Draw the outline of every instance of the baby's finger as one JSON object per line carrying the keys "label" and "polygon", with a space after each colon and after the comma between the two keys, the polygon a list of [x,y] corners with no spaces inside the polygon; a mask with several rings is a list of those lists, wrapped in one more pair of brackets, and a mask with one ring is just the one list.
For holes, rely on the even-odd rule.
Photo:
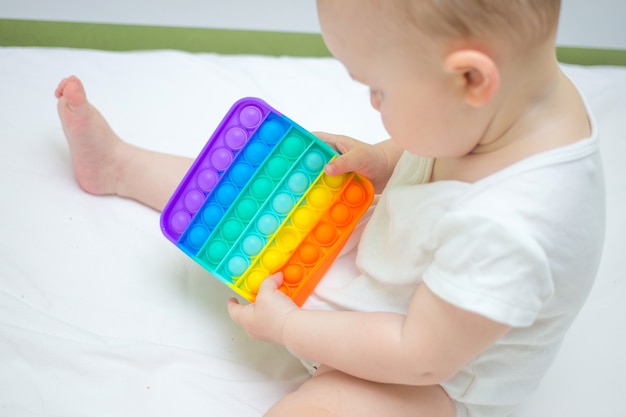
{"label": "baby's finger", "polygon": [[236,298],[230,298],[227,302],[227,309],[232,321],[238,324],[240,324],[243,307]]}
{"label": "baby's finger", "polygon": [[335,176],[343,174],[351,171],[349,162],[349,158],[342,156],[340,156],[329,162],[324,168],[324,172],[330,176]]}
{"label": "baby's finger", "polygon": [[312,133],[321,140],[326,143],[332,146],[334,143],[337,135],[332,134],[325,132],[317,131],[313,131]]}
{"label": "baby's finger", "polygon": [[324,132],[313,132],[318,138],[341,154],[346,152],[349,147],[346,141],[350,139],[345,136],[341,135],[337,135]]}
{"label": "baby's finger", "polygon": [[259,289],[259,293],[262,292],[271,292],[275,291],[282,285],[283,279],[283,275],[280,271],[267,277],[262,283]]}
{"label": "baby's finger", "polygon": [[350,172],[356,172],[370,177],[371,173],[368,169],[369,165],[373,162],[369,160],[371,153],[368,153],[370,149],[362,146],[349,149],[346,153],[340,155],[336,158],[328,163],[325,168],[325,172],[329,175],[339,175]]}

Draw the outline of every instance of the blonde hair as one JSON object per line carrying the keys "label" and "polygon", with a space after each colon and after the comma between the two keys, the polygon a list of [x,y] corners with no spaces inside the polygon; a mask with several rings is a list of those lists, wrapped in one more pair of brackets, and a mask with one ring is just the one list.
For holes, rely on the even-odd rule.
{"label": "blonde hair", "polygon": [[483,41],[495,38],[508,42],[516,48],[524,49],[545,41],[555,35],[558,23],[561,1],[557,0],[408,0],[403,2],[406,6],[404,13],[419,31],[429,36],[438,36],[445,39],[475,41]]}

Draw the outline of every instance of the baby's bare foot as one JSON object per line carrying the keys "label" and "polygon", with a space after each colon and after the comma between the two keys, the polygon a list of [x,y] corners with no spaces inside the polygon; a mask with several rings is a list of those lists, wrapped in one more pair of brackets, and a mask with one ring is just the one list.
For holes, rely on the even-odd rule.
{"label": "baby's bare foot", "polygon": [[87,100],[84,88],[80,80],[75,75],[61,81],[54,94],[58,99],[58,111],[69,146],[74,171],[79,184],[87,192],[98,195],[115,194],[121,166],[122,150],[126,144],[116,135],[103,117]]}

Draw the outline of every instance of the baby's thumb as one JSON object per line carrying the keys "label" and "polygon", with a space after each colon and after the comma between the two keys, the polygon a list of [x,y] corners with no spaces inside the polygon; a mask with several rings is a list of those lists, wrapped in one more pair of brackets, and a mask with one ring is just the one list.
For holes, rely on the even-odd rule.
{"label": "baby's thumb", "polygon": [[283,281],[283,275],[280,271],[274,274],[267,277],[262,283],[260,289],[259,287],[259,292],[264,291],[275,291],[282,285]]}
{"label": "baby's thumb", "polygon": [[336,158],[327,164],[324,169],[325,173],[330,176],[335,176],[343,174],[347,172],[351,172],[352,171],[351,167],[349,163],[349,159],[343,155],[341,155]]}

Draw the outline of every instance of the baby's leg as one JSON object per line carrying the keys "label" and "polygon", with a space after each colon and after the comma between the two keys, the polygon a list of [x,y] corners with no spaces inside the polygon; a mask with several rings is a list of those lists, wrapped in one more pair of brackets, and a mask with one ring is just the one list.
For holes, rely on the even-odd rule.
{"label": "baby's leg", "polygon": [[454,417],[456,412],[454,403],[440,386],[407,386],[383,384],[362,380],[332,369],[322,367],[315,376],[304,384],[296,391],[288,395],[277,403],[266,413],[264,417],[355,417],[378,417],[382,416],[405,417]]}
{"label": "baby's leg", "polygon": [[62,80],[55,92],[58,102],[58,111],[69,146],[74,171],[79,184],[85,191],[97,195],[116,195],[133,199],[160,211],[164,206],[191,164],[191,159],[153,152],[133,146],[121,140],[114,132],[100,113],[88,101],[82,84],[78,78],[73,76]]}

